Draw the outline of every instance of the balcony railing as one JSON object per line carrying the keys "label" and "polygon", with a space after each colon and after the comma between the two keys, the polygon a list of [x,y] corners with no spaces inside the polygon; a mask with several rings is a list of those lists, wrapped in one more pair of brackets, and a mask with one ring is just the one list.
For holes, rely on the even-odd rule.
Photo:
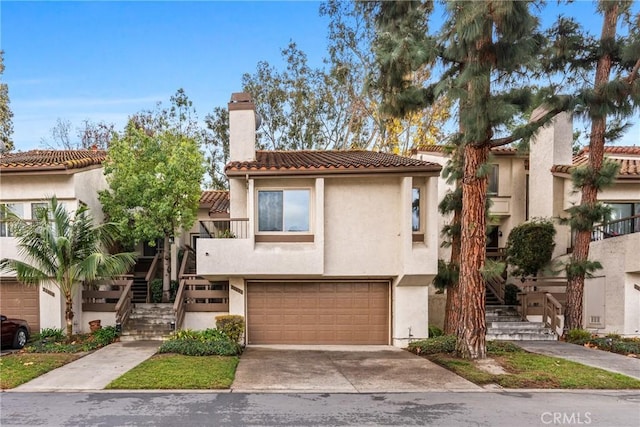
{"label": "balcony railing", "polygon": [[249,218],[242,218],[240,219],[208,220],[200,221],[200,238],[232,238],[245,239],[249,237]]}
{"label": "balcony railing", "polygon": [[605,223],[596,225],[593,230],[591,240],[596,241],[618,236],[639,232],[640,232],[640,215],[633,216],[613,221],[609,221]]}

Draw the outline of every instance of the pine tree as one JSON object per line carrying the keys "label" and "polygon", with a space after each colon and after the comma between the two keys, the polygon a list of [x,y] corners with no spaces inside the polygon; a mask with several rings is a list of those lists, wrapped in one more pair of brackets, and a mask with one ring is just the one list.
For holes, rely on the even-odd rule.
{"label": "pine tree", "polygon": [[[461,309],[456,332],[458,355],[468,358],[484,358],[486,354],[485,293],[484,273],[486,261],[486,243],[487,161],[491,148],[528,138],[566,105],[554,107],[533,122],[514,128],[510,135],[505,135],[506,125],[530,109],[534,100],[532,89],[522,84],[536,67],[543,39],[538,29],[538,20],[529,12],[534,2],[514,1],[447,1],[447,17],[439,34],[426,34],[426,23],[432,2],[381,2],[376,18],[378,33],[377,51],[380,72],[378,84],[382,86],[386,95],[385,111],[401,116],[444,95],[458,105],[459,134],[454,138],[463,154],[461,185],[462,193],[459,297]],[[427,87],[410,86],[410,74],[426,62],[437,58],[445,65],[438,81]]]}

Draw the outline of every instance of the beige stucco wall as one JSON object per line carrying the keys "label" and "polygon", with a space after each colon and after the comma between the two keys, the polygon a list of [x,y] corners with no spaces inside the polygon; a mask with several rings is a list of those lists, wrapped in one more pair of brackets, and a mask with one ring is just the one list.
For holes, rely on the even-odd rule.
{"label": "beige stucco wall", "polygon": [[[585,300],[590,298],[590,292],[599,293],[597,288],[592,289],[590,284],[600,285],[604,284],[604,304],[605,328],[597,331],[603,333],[615,333],[636,336],[640,334],[640,291],[635,289],[633,285],[640,285],[640,267],[637,263],[637,249],[640,245],[640,233],[636,233],[590,243],[589,259],[601,262],[603,270],[598,270],[597,275],[605,279],[585,279]],[[591,314],[585,311],[585,317]]]}
{"label": "beige stucco wall", "polygon": [[392,345],[399,347],[406,347],[410,340],[428,338],[428,286],[393,286],[392,299],[392,311],[393,315],[392,328]]}
{"label": "beige stucco wall", "polygon": [[[555,165],[570,165],[572,161],[572,151],[573,129],[571,116],[565,113],[561,113],[554,118],[551,123],[540,130],[538,134],[530,143],[529,198],[529,218],[551,218],[565,216],[565,201],[568,194],[564,179],[554,177],[551,173],[551,168]],[[556,246],[553,255],[555,257],[566,253],[569,232],[567,227],[556,224],[557,233],[555,239]],[[539,109],[533,115],[535,116]]]}
{"label": "beige stucco wall", "polygon": [[[39,286],[39,299],[40,321],[40,328],[66,328],[66,325],[64,321],[64,298],[58,288],[53,283],[45,282]],[[79,316],[81,307],[76,307],[75,313]],[[44,287],[48,292],[43,291]],[[52,297],[51,293],[55,294]]]}

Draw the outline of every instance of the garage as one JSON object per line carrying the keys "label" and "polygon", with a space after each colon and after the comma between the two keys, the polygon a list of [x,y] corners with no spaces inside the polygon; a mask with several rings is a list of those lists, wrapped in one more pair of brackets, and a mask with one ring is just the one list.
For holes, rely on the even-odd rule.
{"label": "garage", "polygon": [[286,282],[248,281],[247,286],[247,332],[248,344],[360,344],[365,345],[380,344],[384,345],[389,344],[389,300],[390,286],[388,281],[344,281]]}
{"label": "garage", "polygon": [[40,330],[39,319],[39,294],[38,287],[34,286],[27,286],[15,281],[7,281],[3,280],[0,284],[0,313],[8,317],[21,318],[28,322],[32,332]]}

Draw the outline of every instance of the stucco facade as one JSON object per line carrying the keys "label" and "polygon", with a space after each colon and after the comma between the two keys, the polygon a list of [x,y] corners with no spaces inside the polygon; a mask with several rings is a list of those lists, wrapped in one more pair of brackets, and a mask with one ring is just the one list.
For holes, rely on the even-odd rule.
{"label": "stucco facade", "polygon": [[[311,170],[295,163],[286,169],[267,171],[228,172],[230,184],[229,219],[244,219],[247,223],[247,235],[229,239],[201,238],[197,244],[197,274],[212,280],[228,280],[231,289],[229,293],[229,313],[248,316],[247,297],[252,281],[289,282],[330,284],[340,282],[384,281],[389,283],[388,314],[388,343],[401,346],[413,339],[426,337],[428,324],[428,287],[437,271],[438,223],[436,205],[439,166],[418,162],[414,168],[398,167],[394,169],[368,165],[350,169],[350,165],[333,169],[324,166]],[[260,230],[260,192],[279,192],[289,190],[301,191],[308,195],[308,225],[303,232],[266,232]],[[231,162],[255,162],[255,124],[251,107],[244,110],[230,104]],[[417,231],[412,230],[412,201],[418,192],[420,200],[420,225]],[[349,153],[357,161],[367,157],[368,153]],[[283,158],[289,161],[289,154],[282,153]],[[304,152],[300,156],[315,156]]]}
{"label": "stucco facade", "polygon": [[[108,188],[101,164],[105,153],[84,150],[74,151],[36,151],[6,155],[2,159],[0,172],[2,183],[0,194],[0,204],[9,205],[21,217],[27,219],[32,217],[36,204],[46,203],[54,194],[60,203],[70,212],[76,211],[81,204],[88,206],[97,223],[104,218],[98,198],[98,191]],[[64,315],[64,298],[56,286],[51,283],[44,283],[37,287],[38,293],[37,325],[41,328],[65,328]],[[19,252],[16,239],[5,234],[0,239],[0,258],[23,259]],[[81,312],[80,286],[74,300],[74,310],[76,314],[74,321],[74,331],[81,332],[85,320]],[[18,286],[13,274],[0,271],[0,286],[9,287]],[[17,317],[24,315],[19,300],[12,305],[6,300],[2,307],[15,307]]]}

